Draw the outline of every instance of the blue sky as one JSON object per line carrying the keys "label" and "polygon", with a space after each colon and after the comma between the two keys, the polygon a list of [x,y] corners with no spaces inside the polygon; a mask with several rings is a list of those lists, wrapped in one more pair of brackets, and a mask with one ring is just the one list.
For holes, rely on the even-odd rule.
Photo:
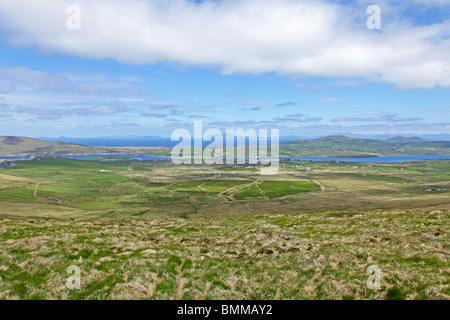
{"label": "blue sky", "polygon": [[[192,1],[110,0],[85,1],[45,0],[41,1],[19,0],[0,3],[0,135],[85,137],[124,135],[150,135],[169,136],[174,129],[183,128],[192,130],[194,121],[203,120],[204,127],[231,128],[279,128],[281,136],[315,137],[334,134],[355,135],[406,135],[449,134],[450,127],[450,1],[439,0],[387,1],[311,1],[289,0]],[[381,30],[370,30],[366,27],[367,7],[374,4],[381,8]],[[70,15],[65,10],[73,3],[80,8],[80,29],[68,29],[66,23]]]}

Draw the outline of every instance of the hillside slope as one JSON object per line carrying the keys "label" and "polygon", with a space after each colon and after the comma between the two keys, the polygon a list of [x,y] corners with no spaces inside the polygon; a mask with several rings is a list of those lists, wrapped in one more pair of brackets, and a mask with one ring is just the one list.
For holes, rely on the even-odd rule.
{"label": "hillside slope", "polygon": [[342,136],[330,136],[312,140],[299,140],[280,144],[280,156],[334,156],[349,157],[385,155],[418,154],[450,154],[450,142],[446,141],[427,141],[411,140],[404,138],[397,137],[388,141],[381,140],[349,138]]}
{"label": "hillside slope", "polygon": [[45,154],[55,155],[68,154],[78,154],[103,155],[108,154],[112,155],[117,154],[135,154],[159,156],[170,156],[170,147],[91,147],[79,144],[61,142],[59,141],[48,141],[37,139],[24,137],[10,136],[0,136],[0,156],[40,155]]}
{"label": "hillside slope", "polygon": [[10,155],[33,154],[51,154],[74,153],[92,153],[95,148],[91,148],[86,146],[75,144],[70,144],[62,142],[52,142],[36,139],[24,137],[10,136],[0,136],[0,155]]}
{"label": "hillside slope", "polygon": [[395,136],[397,137],[390,138],[385,141],[396,143],[403,143],[420,142],[424,142],[428,141],[419,137],[409,137]]}

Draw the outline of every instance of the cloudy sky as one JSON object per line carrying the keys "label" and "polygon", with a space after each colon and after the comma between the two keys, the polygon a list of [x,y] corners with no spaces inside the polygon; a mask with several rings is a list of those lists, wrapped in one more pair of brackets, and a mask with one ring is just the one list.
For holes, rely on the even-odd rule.
{"label": "cloudy sky", "polygon": [[[174,129],[183,128],[192,130],[194,121],[202,120],[205,127],[230,128],[279,128],[281,136],[321,136],[333,134],[375,135],[380,134],[450,134],[450,0],[413,0],[409,1],[365,0],[224,0],[218,1],[154,0],[16,0],[0,2],[0,135],[87,137],[121,135],[150,135],[169,136]],[[381,10],[381,29],[369,29],[367,7],[377,5]]]}

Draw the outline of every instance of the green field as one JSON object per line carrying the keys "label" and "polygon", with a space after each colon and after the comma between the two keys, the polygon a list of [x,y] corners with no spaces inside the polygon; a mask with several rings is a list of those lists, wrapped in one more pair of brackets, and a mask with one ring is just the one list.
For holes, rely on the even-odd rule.
{"label": "green field", "polygon": [[[232,166],[175,166],[167,161],[140,161],[116,159],[89,160],[54,159],[34,161],[17,161],[17,166],[0,171],[0,299],[290,299],[450,299],[448,260],[449,256],[450,160],[418,161],[399,164],[283,161],[277,176],[260,176],[258,167]],[[81,268],[81,290],[66,289],[67,269],[71,264]],[[377,265],[382,270],[381,289],[367,290],[367,267]]]}
{"label": "green field", "polygon": [[182,182],[171,185],[167,190],[175,190],[179,191],[183,190],[186,191],[199,191],[215,193],[217,194],[225,191],[231,188],[241,185],[250,183],[248,180],[200,180],[198,181],[194,181]]}
{"label": "green field", "polygon": [[262,190],[260,189],[256,183],[254,183],[244,188],[238,193],[234,195],[234,198],[238,200],[250,199],[257,198],[263,198]]}
{"label": "green field", "polygon": [[[220,217],[278,213],[291,214],[306,212],[344,211],[384,209],[409,209],[449,204],[450,161],[418,161],[402,164],[389,164],[283,161],[279,174],[275,176],[261,176],[257,167],[231,166],[175,166],[167,161],[140,161],[117,159],[87,160],[55,159],[32,161],[19,161],[16,167],[2,170],[0,176],[0,216],[11,217],[28,217],[22,207],[25,203],[33,213],[33,217],[73,218],[78,219],[97,218],[124,218],[137,215],[148,217],[178,217],[189,218],[216,216]],[[431,192],[427,189],[442,189]]]}

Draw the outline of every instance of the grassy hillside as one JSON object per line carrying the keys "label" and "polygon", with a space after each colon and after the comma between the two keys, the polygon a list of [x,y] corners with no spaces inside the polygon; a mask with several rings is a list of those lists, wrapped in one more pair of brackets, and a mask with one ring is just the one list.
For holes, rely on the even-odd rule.
{"label": "grassy hillside", "polygon": [[93,150],[93,148],[81,145],[75,144],[70,144],[62,142],[52,142],[36,139],[24,137],[8,136],[0,136],[0,154],[3,155],[37,154],[80,153],[91,153]]}
{"label": "grassy hillside", "polygon": [[382,155],[421,154],[450,154],[450,142],[446,141],[441,142],[435,141],[429,141],[414,139],[402,139],[399,137],[387,141],[381,140],[349,138],[342,136],[330,136],[312,140],[301,140],[280,144],[280,156],[329,156],[350,157]]}
{"label": "grassy hillside", "polygon": [[165,156],[170,155],[170,149],[166,147],[117,147],[113,148],[105,147],[90,147],[78,144],[74,144],[61,142],[47,141],[32,138],[12,136],[0,136],[0,156],[15,155],[22,155],[26,154],[30,155],[49,154],[55,155],[60,154],[139,154],[158,155]]}

